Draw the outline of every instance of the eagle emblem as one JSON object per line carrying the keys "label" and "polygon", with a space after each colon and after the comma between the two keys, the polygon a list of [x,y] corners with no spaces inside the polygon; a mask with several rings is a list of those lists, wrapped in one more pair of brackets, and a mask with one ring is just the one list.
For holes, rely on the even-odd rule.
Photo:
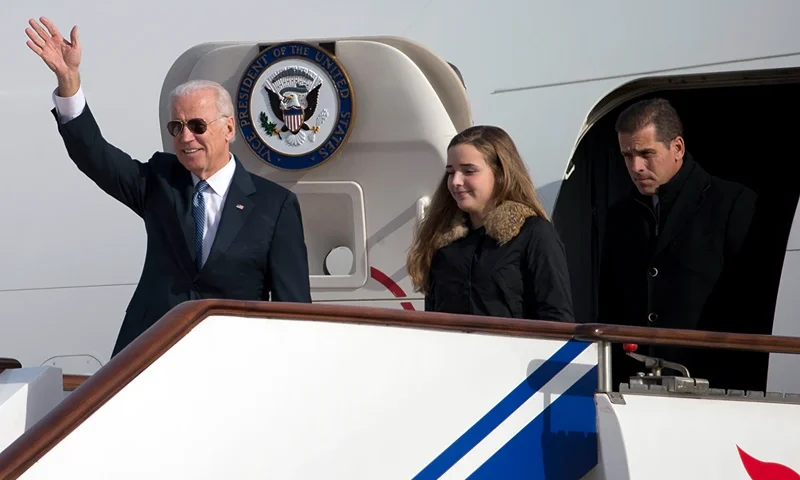
{"label": "eagle emblem", "polygon": [[336,42],[322,45],[291,41],[283,43],[258,45],[258,53],[243,70],[234,96],[236,111],[237,123],[243,139],[254,157],[276,168],[288,171],[301,171],[316,167],[337,156],[347,142],[354,128],[355,116],[355,93],[345,67],[335,56]]}
{"label": "eagle emblem", "polygon": [[[328,114],[327,110],[323,109],[317,117],[314,125],[307,124],[316,112],[320,89],[324,83],[318,74],[307,68],[299,66],[290,66],[276,72],[265,81],[263,88],[267,97],[267,102],[275,118],[283,124],[279,129],[275,122],[269,122],[269,117],[262,112],[262,127],[266,130],[268,135],[276,135],[281,139],[294,146],[302,145],[307,139],[313,142]],[[264,126],[264,116],[268,122]]]}

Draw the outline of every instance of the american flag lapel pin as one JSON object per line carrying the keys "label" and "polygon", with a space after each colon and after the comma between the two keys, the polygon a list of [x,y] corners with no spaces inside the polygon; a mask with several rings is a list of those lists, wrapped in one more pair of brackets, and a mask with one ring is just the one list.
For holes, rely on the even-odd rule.
{"label": "american flag lapel pin", "polygon": [[244,209],[244,206],[241,204],[237,204],[236,207],[237,209],[242,210]]}

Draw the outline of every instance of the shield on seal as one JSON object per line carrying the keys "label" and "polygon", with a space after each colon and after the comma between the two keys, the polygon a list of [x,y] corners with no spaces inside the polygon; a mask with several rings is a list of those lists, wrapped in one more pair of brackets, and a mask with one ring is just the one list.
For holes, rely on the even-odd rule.
{"label": "shield on seal", "polygon": [[302,108],[293,107],[284,111],[283,118],[284,122],[287,127],[293,134],[297,134],[300,130],[304,122],[303,112]]}

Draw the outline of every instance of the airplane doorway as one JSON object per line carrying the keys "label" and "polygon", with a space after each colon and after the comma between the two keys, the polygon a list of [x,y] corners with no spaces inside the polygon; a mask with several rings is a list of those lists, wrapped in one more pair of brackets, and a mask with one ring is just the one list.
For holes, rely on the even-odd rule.
{"label": "airplane doorway", "polygon": [[[800,192],[800,185],[794,175],[799,155],[793,135],[800,130],[800,84],[778,84],[662,90],[635,97],[616,107],[600,118],[582,138],[573,158],[574,171],[562,185],[554,211],[553,219],[567,250],[576,319],[580,322],[594,322],[597,302],[597,278],[606,214],[609,207],[633,188],[618,147],[614,124],[619,112],[635,101],[656,96],[669,99],[683,120],[687,151],[711,174],[746,185],[760,195],[751,231],[755,233],[746,259],[748,278],[752,278],[746,299],[733,299],[736,314],[725,320],[730,332],[772,334],[777,294],[789,235]],[[752,368],[742,381],[742,388],[765,390],[768,354],[750,354],[728,368]]]}

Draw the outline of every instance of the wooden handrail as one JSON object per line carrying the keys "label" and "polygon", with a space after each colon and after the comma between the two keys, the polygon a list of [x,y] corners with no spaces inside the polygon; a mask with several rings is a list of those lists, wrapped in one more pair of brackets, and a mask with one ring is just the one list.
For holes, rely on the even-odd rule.
{"label": "wooden handrail", "polygon": [[184,303],[174,308],[136,339],[15,441],[0,453],[0,479],[16,479],[32,465],[207,317],[215,315],[336,322],[409,327],[479,333],[490,333],[517,336],[564,339],[573,339],[576,324],[423,312],[394,309],[356,307],[336,305],[215,300],[203,300]]}
{"label": "wooden handrail", "polygon": [[0,357],[0,372],[9,369],[14,369],[21,368],[21,364],[18,360],[11,358],[4,358]]}
{"label": "wooden handrail", "polygon": [[589,341],[606,341],[614,343],[630,343],[646,345],[662,345],[740,350],[746,351],[796,354],[800,353],[800,338],[783,336],[730,333],[676,329],[641,327],[604,324],[580,324],[575,329],[575,339]]}
{"label": "wooden handrail", "polygon": [[73,391],[87,381],[90,376],[85,375],[63,374],[63,391]]}
{"label": "wooden handrail", "polygon": [[[574,334],[575,339],[590,341],[608,341],[616,343],[631,343],[657,345],[688,346],[710,348],[733,349],[777,353],[800,353],[800,338],[783,336],[767,335],[740,334],[671,329],[658,329],[643,327],[630,327],[606,324],[586,324],[576,327]],[[73,391],[85,382],[90,376],[65,374],[63,383],[65,391]],[[4,368],[21,368],[18,361],[17,366],[4,367],[4,361],[9,360],[16,363],[16,360],[0,358],[0,372]]]}

